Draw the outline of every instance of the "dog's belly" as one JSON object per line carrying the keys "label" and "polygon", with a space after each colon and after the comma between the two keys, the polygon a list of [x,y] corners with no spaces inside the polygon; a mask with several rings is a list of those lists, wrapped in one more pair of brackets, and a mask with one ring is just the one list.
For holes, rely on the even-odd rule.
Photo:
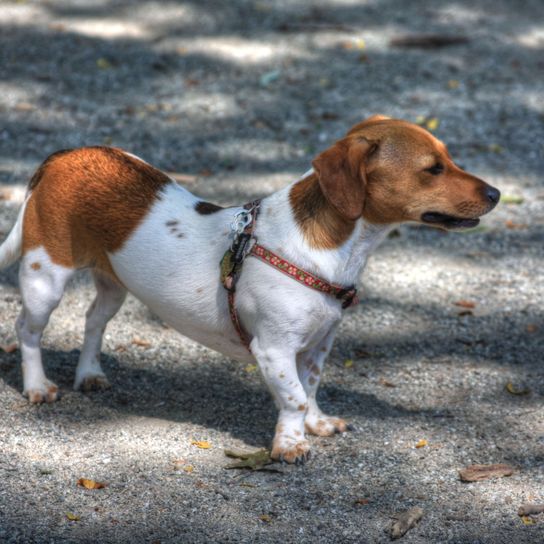
{"label": "dog's belly", "polygon": [[201,215],[195,211],[196,197],[178,186],[167,187],[165,196],[156,202],[150,212],[121,249],[109,256],[114,271],[129,291],[146,305],[163,320],[184,335],[208,347],[238,360],[254,360],[242,344],[230,320],[228,309],[227,293],[221,284],[219,263],[229,244],[230,224],[233,212],[227,209],[208,215]]}

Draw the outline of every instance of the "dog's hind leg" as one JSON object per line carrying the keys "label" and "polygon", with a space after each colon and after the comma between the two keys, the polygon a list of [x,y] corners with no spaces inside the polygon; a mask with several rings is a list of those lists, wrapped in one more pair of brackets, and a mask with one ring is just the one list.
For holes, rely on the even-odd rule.
{"label": "dog's hind leg", "polygon": [[73,274],[75,270],[53,263],[43,247],[39,247],[29,251],[23,256],[20,267],[19,276],[23,308],[17,321],[16,326],[22,357],[22,365],[24,385],[24,393],[29,399],[31,403],[52,402],[58,399],[58,387],[46,377],[43,367],[40,346],[42,335],[52,312],[58,305],[62,297],[66,283]]}
{"label": "dog's hind leg", "polygon": [[87,312],[86,319],[84,343],[81,352],[76,370],[74,389],[81,389],[85,391],[108,388],[109,383],[100,365],[100,353],[104,331],[109,320],[115,315],[122,305],[126,296],[126,289],[105,274],[97,271],[92,271],[97,293],[96,297]]}

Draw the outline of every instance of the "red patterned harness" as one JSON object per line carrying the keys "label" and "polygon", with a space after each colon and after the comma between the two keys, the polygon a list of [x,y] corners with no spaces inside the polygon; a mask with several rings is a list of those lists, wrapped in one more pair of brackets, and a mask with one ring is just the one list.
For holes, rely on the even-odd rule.
{"label": "red patterned harness", "polygon": [[[257,258],[304,285],[308,287],[332,296],[341,301],[343,310],[358,303],[357,290],[354,285],[343,287],[329,282],[305,270],[298,267],[257,243],[253,233],[260,206],[260,200],[256,200],[244,206],[245,213],[249,218],[240,233],[235,234],[234,241],[221,260],[221,280],[228,293],[229,313],[233,324],[243,345],[250,351],[250,338],[242,326],[235,308],[235,296],[236,284],[240,275],[244,259],[249,255]],[[249,247],[252,240],[255,242]]]}

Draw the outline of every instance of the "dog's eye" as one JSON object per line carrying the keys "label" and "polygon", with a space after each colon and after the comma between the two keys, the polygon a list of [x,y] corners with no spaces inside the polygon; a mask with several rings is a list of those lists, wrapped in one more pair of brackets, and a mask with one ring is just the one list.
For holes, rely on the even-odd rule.
{"label": "dog's eye", "polygon": [[425,171],[428,172],[433,175],[437,175],[441,174],[444,170],[444,166],[441,163],[437,162],[436,164],[431,167],[426,169]]}

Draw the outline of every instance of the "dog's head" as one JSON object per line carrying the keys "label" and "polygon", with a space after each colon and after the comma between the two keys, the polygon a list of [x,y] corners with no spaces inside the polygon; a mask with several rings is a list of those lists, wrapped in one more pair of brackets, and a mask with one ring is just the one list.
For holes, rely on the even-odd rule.
{"label": "dog's head", "polygon": [[386,224],[414,221],[447,229],[471,228],[479,224],[479,217],[491,211],[499,201],[500,192],[482,180],[466,172],[454,164],[444,144],[423,128],[405,121],[378,116],[374,116],[352,127],[346,136],[317,157],[313,162],[322,192],[333,207],[346,219],[354,220],[362,216],[371,223]]}

